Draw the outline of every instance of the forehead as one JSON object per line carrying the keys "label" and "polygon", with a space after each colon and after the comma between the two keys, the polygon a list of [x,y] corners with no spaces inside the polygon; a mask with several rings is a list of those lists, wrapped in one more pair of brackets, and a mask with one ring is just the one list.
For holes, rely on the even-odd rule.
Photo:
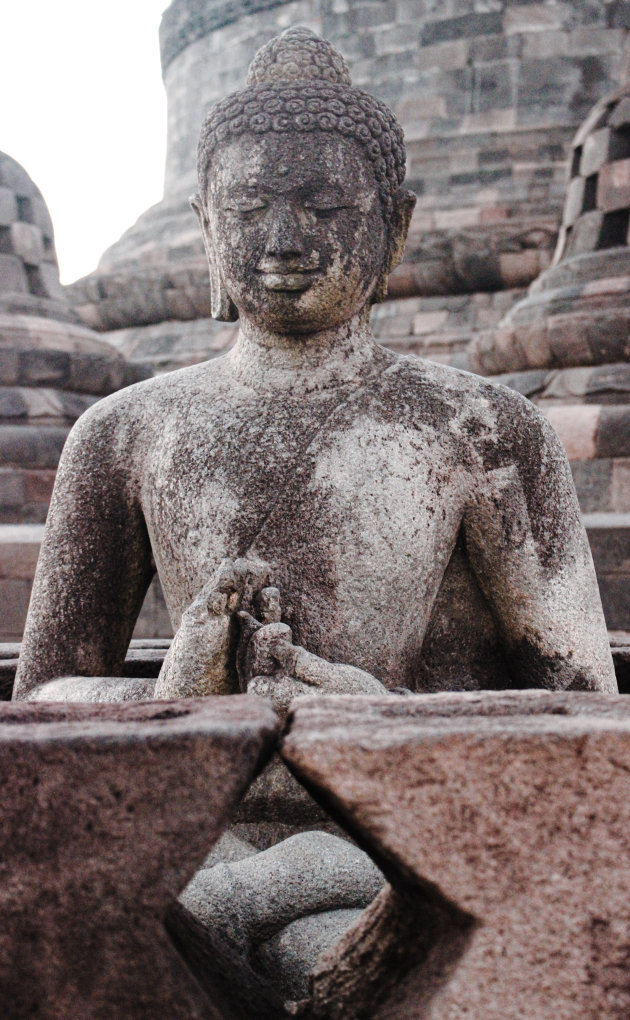
{"label": "forehead", "polygon": [[218,194],[235,187],[261,187],[283,191],[290,188],[332,185],[343,188],[345,192],[376,192],[377,188],[370,162],[361,145],[353,139],[332,133],[317,131],[311,133],[289,134],[243,135],[226,144],[219,146],[213,157],[209,182],[212,193]]}

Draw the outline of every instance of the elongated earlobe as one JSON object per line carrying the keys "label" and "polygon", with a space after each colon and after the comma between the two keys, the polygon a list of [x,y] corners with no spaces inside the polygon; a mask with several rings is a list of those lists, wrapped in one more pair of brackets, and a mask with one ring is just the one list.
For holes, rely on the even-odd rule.
{"label": "elongated earlobe", "polygon": [[231,322],[238,320],[238,312],[226,288],[219,269],[218,262],[215,254],[207,215],[200,196],[196,195],[190,198],[190,204],[197,216],[200,224],[209,267],[211,303],[211,315],[214,320]]}
{"label": "elongated earlobe", "polygon": [[403,254],[411,219],[416,202],[416,196],[411,190],[400,190],[394,195],[393,204],[392,223],[389,230],[389,239],[387,255],[384,260],[382,273],[371,299],[372,303],[378,303],[385,300],[387,293],[389,275],[402,260]]}

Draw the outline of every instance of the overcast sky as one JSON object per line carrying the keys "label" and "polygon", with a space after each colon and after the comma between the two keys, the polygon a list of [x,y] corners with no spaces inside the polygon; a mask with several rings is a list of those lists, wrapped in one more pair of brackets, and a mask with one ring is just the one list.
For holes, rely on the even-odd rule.
{"label": "overcast sky", "polygon": [[3,42],[0,69],[0,148],[21,163],[40,189],[52,215],[62,282],[68,283],[94,270],[102,252],[162,195],[166,132],[165,96],[160,72],[158,29],[162,12],[170,0],[107,0],[106,4],[79,0],[0,0],[0,38]]}

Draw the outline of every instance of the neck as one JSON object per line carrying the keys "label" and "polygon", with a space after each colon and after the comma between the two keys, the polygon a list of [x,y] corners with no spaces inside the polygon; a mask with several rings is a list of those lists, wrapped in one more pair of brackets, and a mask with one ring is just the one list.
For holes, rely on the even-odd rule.
{"label": "neck", "polygon": [[377,348],[368,326],[369,308],[336,327],[307,334],[284,334],[264,329],[247,319],[242,319],[236,345],[226,356],[234,373],[244,382],[257,388],[285,388],[303,390],[317,390],[359,381],[362,374],[361,369],[373,361]]}

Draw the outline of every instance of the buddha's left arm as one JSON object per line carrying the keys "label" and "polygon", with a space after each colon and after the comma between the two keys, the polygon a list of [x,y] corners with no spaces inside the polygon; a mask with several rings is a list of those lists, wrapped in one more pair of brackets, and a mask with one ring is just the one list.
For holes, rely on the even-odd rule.
{"label": "buddha's left arm", "polygon": [[508,655],[514,683],[519,687],[617,692],[617,686],[596,577],[566,454],[551,426],[532,404],[515,396],[502,420],[506,425],[480,449],[482,461],[464,517],[464,529],[468,558],[493,612]]}
{"label": "buddha's left arm", "polygon": [[125,448],[125,423],[118,420],[116,397],[97,404],[78,421],[69,436],[60,462],[33,588],[14,691],[14,698],[25,698],[38,685],[55,677],[71,675],[94,676],[120,676],[129,641],[152,574],[150,544],[142,512],[133,489],[129,450]]}

